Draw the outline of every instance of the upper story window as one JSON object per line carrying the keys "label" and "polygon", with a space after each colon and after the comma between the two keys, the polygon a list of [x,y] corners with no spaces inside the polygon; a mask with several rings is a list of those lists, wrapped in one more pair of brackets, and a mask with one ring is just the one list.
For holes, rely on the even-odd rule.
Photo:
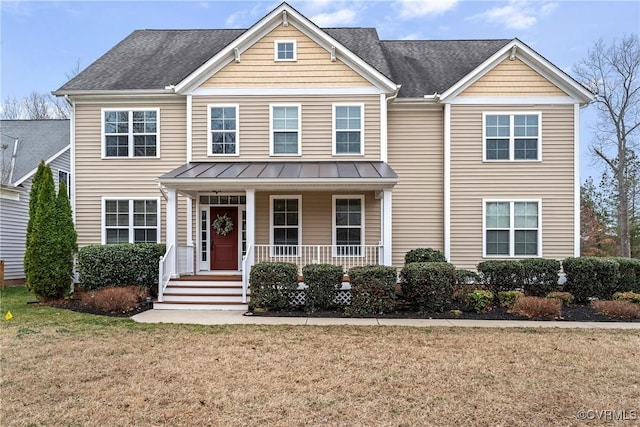
{"label": "upper story window", "polygon": [[299,104],[288,104],[284,105],[271,105],[270,131],[271,155],[301,155],[300,147],[301,121],[301,108]]}
{"label": "upper story window", "polygon": [[239,155],[238,138],[238,111],[239,109],[237,105],[209,105],[209,146],[208,155]]}
{"label": "upper story window", "polygon": [[334,154],[351,154],[362,155],[364,146],[364,122],[363,118],[364,104],[357,105],[333,105],[333,121],[334,127],[333,131],[334,147]]}
{"label": "upper story window", "polygon": [[516,114],[500,113],[484,113],[484,161],[534,161],[541,160],[541,113]]}
{"label": "upper story window", "polygon": [[275,61],[296,61],[297,57],[296,49],[297,45],[296,40],[276,40],[274,43],[274,57]]}
{"label": "upper story window", "polygon": [[541,256],[541,250],[540,238],[541,234],[540,217],[540,201],[485,201],[484,214],[484,256],[509,257]]}
{"label": "upper story window", "polygon": [[159,134],[158,129],[159,109],[123,110],[119,109],[115,110],[103,109],[103,157],[107,158],[118,157],[159,157]]}

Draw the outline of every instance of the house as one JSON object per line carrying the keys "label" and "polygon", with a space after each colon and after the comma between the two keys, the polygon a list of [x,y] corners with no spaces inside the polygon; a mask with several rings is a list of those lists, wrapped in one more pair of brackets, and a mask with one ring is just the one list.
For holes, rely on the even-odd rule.
{"label": "house", "polygon": [[0,120],[0,259],[5,261],[5,276],[6,280],[19,281],[24,279],[23,262],[26,238],[26,230],[29,217],[29,199],[32,179],[37,169],[39,163],[43,160],[50,165],[57,191],[60,180],[64,181],[69,189],[70,183],[70,120]]}
{"label": "house", "polygon": [[580,110],[594,95],[520,40],[383,41],[374,28],[321,28],[284,2],[247,30],[137,30],[53,94],[67,97],[74,105],[72,144],[73,205],[80,246],[124,242],[165,242],[158,307],[181,308],[244,307],[248,271],[255,262],[278,260],[305,264],[323,262],[351,266],[376,263],[401,267],[407,250],[420,247],[438,248],[459,268],[474,268],[481,260],[529,257],[561,258],[579,254],[579,203],[578,158]]}

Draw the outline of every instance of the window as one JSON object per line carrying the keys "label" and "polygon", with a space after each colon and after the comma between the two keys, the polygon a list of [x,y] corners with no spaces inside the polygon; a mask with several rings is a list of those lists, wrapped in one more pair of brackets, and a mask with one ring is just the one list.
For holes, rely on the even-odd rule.
{"label": "window", "polygon": [[58,189],[61,183],[65,184],[67,190],[67,194],[69,197],[70,193],[70,177],[69,172],[62,170],[58,170]]}
{"label": "window", "polygon": [[364,122],[363,117],[364,105],[334,105],[333,109],[334,125],[334,154],[355,154],[359,155],[363,154],[363,148]]}
{"label": "window", "polygon": [[334,196],[333,202],[334,220],[334,231],[333,240],[336,247],[334,256],[360,256],[362,253],[362,247],[364,236],[364,196]]}
{"label": "window", "polygon": [[484,220],[485,228],[485,256],[513,257],[518,256],[524,257],[529,256],[541,256],[540,239],[540,201],[486,201],[485,206]]}
{"label": "window", "polygon": [[296,50],[296,40],[278,40],[274,42],[274,57],[275,61],[296,61],[297,57]]}
{"label": "window", "polygon": [[104,228],[103,243],[109,244],[120,243],[157,243],[159,238],[159,224],[158,199],[151,199],[147,200],[139,199],[104,199]]}
{"label": "window", "polygon": [[301,208],[301,196],[271,196],[271,239],[272,245],[274,245],[271,256],[298,256],[298,246],[301,240],[301,222],[300,218]]}
{"label": "window", "polygon": [[271,130],[270,134],[271,144],[271,155],[300,155],[300,136],[301,118],[299,105],[271,105]]}
{"label": "window", "polygon": [[527,160],[532,161],[540,160],[540,137],[541,113],[517,114],[492,114],[484,113],[484,160],[491,161]]}
{"label": "window", "polygon": [[159,157],[158,140],[158,122],[159,110],[103,110],[103,134],[104,138],[103,153],[103,157],[109,158],[114,157]]}
{"label": "window", "polygon": [[209,124],[209,155],[238,155],[238,105],[209,105],[209,112],[210,117]]}

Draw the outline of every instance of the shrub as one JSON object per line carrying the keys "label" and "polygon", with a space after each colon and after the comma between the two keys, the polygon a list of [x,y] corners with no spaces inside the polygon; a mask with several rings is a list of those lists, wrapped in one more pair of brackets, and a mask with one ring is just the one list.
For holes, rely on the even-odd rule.
{"label": "shrub", "polygon": [[491,305],[495,296],[492,292],[485,290],[476,290],[466,294],[465,301],[469,309],[478,313],[486,312],[491,310]]}
{"label": "shrub", "polygon": [[640,304],[640,293],[628,292],[618,292],[613,294],[613,300],[626,301],[636,304]]}
{"label": "shrub", "polygon": [[302,270],[304,281],[307,286],[305,297],[305,305],[308,310],[327,309],[334,305],[334,300],[336,295],[336,291],[341,288],[344,274],[342,267],[328,264],[311,264],[304,267]]}
{"label": "shrub", "polygon": [[419,248],[408,251],[405,256],[405,264],[413,263],[418,262],[447,262],[447,261],[443,254],[438,250],[433,249],[429,248]]}
{"label": "shrub", "polygon": [[574,303],[574,298],[572,294],[568,292],[563,292],[555,291],[557,292],[552,292],[546,295],[547,298],[556,299],[561,301],[563,306],[569,306]]}
{"label": "shrub", "polygon": [[481,278],[476,272],[469,270],[460,269],[455,271],[456,277],[456,283],[459,285],[476,285],[481,282]]}
{"label": "shrub", "polygon": [[519,261],[503,260],[497,261],[485,261],[478,264],[478,270],[481,274],[484,283],[491,292],[495,294],[500,291],[514,290],[523,286],[524,273],[523,266]]}
{"label": "shrub", "polygon": [[357,267],[351,268],[348,272],[351,288],[351,305],[347,308],[347,312],[361,314],[378,314],[393,311],[395,303],[395,286],[397,282],[397,272],[395,268],[389,266],[371,265],[369,266]]}
{"label": "shrub", "polygon": [[526,295],[531,296],[545,296],[550,292],[557,291],[558,285],[559,273],[561,269],[561,265],[559,261],[554,259],[536,258],[524,259],[520,261],[523,267],[524,279],[524,290]]}
{"label": "shrub", "polygon": [[158,262],[165,252],[165,245],[159,244],[142,243],[144,244],[129,244],[95,245],[81,248],[78,253],[78,270],[80,278],[80,285],[83,289],[92,290],[110,286],[121,286],[136,285],[146,287],[154,296],[157,291],[158,277]]}
{"label": "shrub", "polygon": [[528,318],[557,319],[561,317],[562,302],[558,299],[537,297],[525,296],[516,300],[510,311],[512,313],[524,316]]}
{"label": "shrub", "polygon": [[250,304],[251,308],[265,309],[270,310],[283,310],[289,308],[293,292],[298,288],[298,280],[297,265],[290,263],[261,262],[253,266],[250,273],[250,285],[251,295]]}
{"label": "shrub", "polygon": [[135,286],[117,287],[105,287],[100,289],[78,293],[80,304],[88,308],[97,310],[106,313],[127,312],[135,309],[138,303],[144,300],[149,294],[147,289]]}
{"label": "shrub", "polygon": [[498,293],[498,300],[501,306],[508,308],[512,307],[516,300],[520,297],[524,296],[523,292],[517,291],[502,291]]}
{"label": "shrub", "polygon": [[616,300],[618,301],[592,301],[591,306],[599,313],[610,317],[629,318],[636,318],[640,317],[640,307],[628,301]]}
{"label": "shrub", "polygon": [[640,292],[640,260],[638,259],[617,257],[615,258],[609,258],[618,264],[619,268],[619,284],[618,288],[622,291]]}
{"label": "shrub", "polygon": [[576,302],[582,304],[586,303],[593,297],[604,300],[610,299],[615,292],[619,291],[618,286],[618,276],[619,268],[618,263],[609,259],[593,257],[582,257],[578,258],[566,258],[563,262],[563,268],[566,274],[566,281],[564,289],[574,295]]}
{"label": "shrub", "polygon": [[422,262],[406,264],[401,273],[401,287],[403,295],[408,302],[415,307],[423,311],[437,311],[441,312],[449,308],[451,302],[456,281],[455,268],[452,264],[441,262]]}

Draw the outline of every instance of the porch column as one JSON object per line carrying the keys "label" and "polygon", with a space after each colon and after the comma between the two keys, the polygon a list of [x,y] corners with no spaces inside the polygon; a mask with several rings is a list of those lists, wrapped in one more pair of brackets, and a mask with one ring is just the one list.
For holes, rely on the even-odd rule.
{"label": "porch column", "polygon": [[246,241],[247,247],[252,249],[247,254],[247,267],[249,270],[254,263],[255,245],[255,189],[246,189]]}
{"label": "porch column", "polygon": [[168,250],[172,246],[173,248],[169,255],[168,267],[171,277],[177,277],[177,255],[178,251],[177,244],[178,239],[177,238],[177,190],[168,188],[166,192],[167,196],[166,206],[166,246]]}
{"label": "porch column", "polygon": [[187,230],[187,269],[186,273],[194,274],[195,270],[194,260],[195,256],[195,251],[193,237],[193,199],[187,196],[186,201]]}
{"label": "porch column", "polygon": [[382,207],[381,241],[383,246],[381,264],[383,265],[392,266],[392,189],[383,188]]}

